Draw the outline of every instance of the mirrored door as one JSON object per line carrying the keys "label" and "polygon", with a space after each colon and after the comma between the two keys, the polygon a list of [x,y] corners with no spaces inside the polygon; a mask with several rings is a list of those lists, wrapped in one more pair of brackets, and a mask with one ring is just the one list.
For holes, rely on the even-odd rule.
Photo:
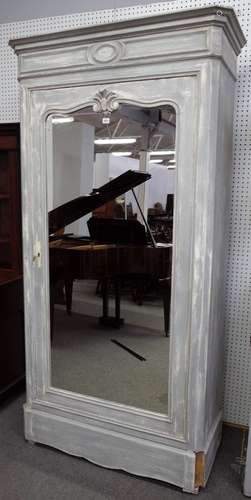
{"label": "mirrored door", "polygon": [[113,110],[99,104],[88,106],[71,113],[53,113],[48,118],[51,124],[53,148],[53,174],[50,178],[49,225],[51,354],[52,385],[58,388],[168,415],[168,394],[170,323],[174,206],[176,170],[176,115],[174,107],[168,104],[159,106],[139,106],[126,103],[115,105]]}

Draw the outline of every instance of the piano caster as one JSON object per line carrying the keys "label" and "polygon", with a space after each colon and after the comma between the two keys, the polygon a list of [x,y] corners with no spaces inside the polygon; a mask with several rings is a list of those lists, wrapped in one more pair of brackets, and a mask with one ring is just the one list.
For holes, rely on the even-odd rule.
{"label": "piano caster", "polygon": [[109,317],[105,317],[103,316],[99,318],[99,324],[106,327],[110,327],[119,329],[120,327],[124,325],[124,320],[123,318]]}

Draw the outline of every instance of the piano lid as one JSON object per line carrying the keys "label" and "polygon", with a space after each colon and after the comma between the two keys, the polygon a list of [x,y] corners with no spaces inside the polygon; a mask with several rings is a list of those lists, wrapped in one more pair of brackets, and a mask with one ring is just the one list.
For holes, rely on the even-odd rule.
{"label": "piano lid", "polygon": [[95,189],[88,195],[81,196],[70,201],[56,208],[49,212],[49,235],[50,235],[88,214],[97,208],[125,193],[131,189],[141,184],[152,177],[150,174],[136,171],[129,170],[99,188]]}

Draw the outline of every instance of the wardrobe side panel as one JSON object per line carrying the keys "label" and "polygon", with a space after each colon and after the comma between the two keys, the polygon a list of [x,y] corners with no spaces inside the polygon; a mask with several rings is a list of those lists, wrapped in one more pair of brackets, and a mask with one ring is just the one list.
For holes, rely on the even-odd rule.
{"label": "wardrobe side panel", "polygon": [[216,106],[218,109],[218,115],[216,123],[217,129],[217,141],[215,163],[215,175],[211,182],[215,182],[214,205],[211,210],[214,210],[214,230],[213,261],[211,283],[211,304],[208,343],[207,378],[206,401],[205,426],[206,441],[210,440],[210,436],[222,415],[223,405],[224,361],[224,318],[225,296],[225,281],[224,276],[226,267],[227,253],[227,241],[229,217],[229,204],[231,192],[232,164],[233,134],[233,123],[234,89],[235,84],[234,80],[225,67],[221,63],[219,76],[220,80],[219,102]]}

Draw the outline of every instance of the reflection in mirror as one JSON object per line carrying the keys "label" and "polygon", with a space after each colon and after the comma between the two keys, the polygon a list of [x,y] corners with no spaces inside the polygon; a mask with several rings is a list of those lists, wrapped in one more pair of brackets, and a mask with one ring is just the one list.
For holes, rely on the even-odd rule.
{"label": "reflection in mirror", "polygon": [[49,197],[49,232],[51,323],[52,386],[78,393],[161,413],[168,414],[168,391],[171,283],[173,234],[173,215],[175,180],[175,143],[176,117],[174,108],[168,105],[150,108],[121,104],[114,112],[98,112],[89,107],[67,115],[54,115],[49,117],[52,129],[53,153],[53,172],[50,176]]}

